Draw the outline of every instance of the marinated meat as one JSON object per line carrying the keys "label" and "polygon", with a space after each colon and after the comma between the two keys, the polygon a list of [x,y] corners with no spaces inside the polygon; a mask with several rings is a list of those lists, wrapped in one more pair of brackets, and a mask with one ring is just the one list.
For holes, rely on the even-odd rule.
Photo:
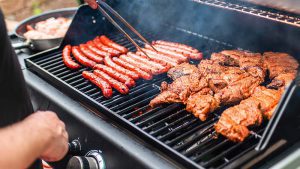
{"label": "marinated meat", "polygon": [[190,75],[191,74],[196,73],[198,72],[198,68],[194,65],[192,65],[188,63],[183,63],[179,65],[170,69],[168,72],[168,76],[174,80],[182,76]]}
{"label": "marinated meat", "polygon": [[259,77],[263,80],[264,80],[266,72],[265,65],[264,67],[263,61],[263,57],[258,53],[252,53],[247,51],[235,50],[225,50],[223,51],[222,51],[218,54],[213,54],[211,59],[219,62],[225,65],[232,66],[239,66],[240,68],[245,70],[253,76],[255,77]]}
{"label": "marinated meat", "polygon": [[278,103],[282,94],[282,90],[278,90],[268,89],[262,86],[258,86],[255,90],[254,94],[249,98],[244,100],[238,105],[229,108],[223,112],[219,121],[215,126],[216,131],[226,137],[233,141],[240,142],[244,140],[249,134],[247,127],[255,125],[259,125],[262,123],[263,117],[270,119],[274,110]]}
{"label": "marinated meat", "polygon": [[[170,84],[165,83],[167,82],[163,82],[161,86],[162,93],[161,93],[150,102],[150,106],[154,107],[154,106],[166,103],[179,102],[185,103],[188,98],[191,94],[195,93],[208,86],[207,82],[205,78],[201,78],[201,76],[199,73],[195,73],[188,76],[183,76],[177,79],[172,83]],[[167,100],[165,99],[168,98]]]}
{"label": "marinated meat", "polygon": [[186,110],[189,112],[193,113],[195,117],[199,118],[200,120],[205,121],[209,113],[214,111],[219,107],[220,103],[219,101],[210,94],[206,94],[207,90],[205,92],[201,92],[201,91],[195,94],[191,95],[188,99],[186,103]]}
{"label": "marinated meat", "polygon": [[296,59],[295,59],[291,56],[285,53],[266,52],[263,54],[264,62],[269,72],[269,75],[270,79],[274,79],[273,80],[269,86],[270,87],[274,88],[278,88],[283,86],[287,86],[296,76],[299,65]]}

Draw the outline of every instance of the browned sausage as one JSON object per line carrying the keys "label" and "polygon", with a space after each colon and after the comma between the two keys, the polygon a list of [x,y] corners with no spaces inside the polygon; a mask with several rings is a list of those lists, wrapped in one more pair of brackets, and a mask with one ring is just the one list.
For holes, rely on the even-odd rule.
{"label": "browned sausage", "polygon": [[91,67],[94,67],[96,64],[97,63],[93,61],[84,56],[84,55],[80,50],[78,46],[74,46],[73,48],[72,46],[72,53],[75,59],[80,63],[85,66],[93,68]]}
{"label": "browned sausage", "polygon": [[110,53],[111,56],[118,56],[122,53],[121,52],[113,48],[106,46],[103,44],[102,43],[98,37],[96,37],[93,41],[96,47],[103,51]]}
{"label": "browned sausage", "polygon": [[159,44],[157,45],[162,45],[167,46],[179,48],[184,50],[189,51],[193,53],[198,53],[200,52],[196,49],[190,46],[174,42],[170,42],[161,40],[156,40],[158,41],[153,41],[152,44],[154,45]]}
{"label": "browned sausage", "polygon": [[160,45],[154,45],[155,46],[153,47],[160,48],[172,51],[183,54],[184,55],[188,57],[189,58],[197,60],[201,60],[203,58],[203,54],[200,52],[195,53],[188,50],[186,50],[179,48],[170,46]]}
{"label": "browned sausage", "polygon": [[[176,61],[166,59],[166,58],[161,56],[155,52],[147,49],[143,49],[143,51],[145,51],[150,58],[152,60],[159,63],[165,65],[163,66],[169,65],[167,66],[173,67],[178,65],[178,63],[176,63]],[[143,52],[139,51],[138,51],[135,53],[143,57],[147,58],[147,57]]]}
{"label": "browned sausage", "polygon": [[81,43],[79,47],[81,51],[81,52],[89,59],[97,63],[103,63],[103,58],[90,50],[87,46],[88,45],[82,44]]}
{"label": "browned sausage", "polygon": [[129,92],[129,91],[128,87],[124,84],[116,80],[107,74],[99,70],[94,70],[94,74],[99,77],[105,80],[114,88],[119,92],[122,94],[128,94]]}
{"label": "browned sausage", "polygon": [[104,59],[104,61],[105,65],[106,65],[112,68],[118,72],[120,73],[128,76],[135,80],[137,80],[139,77],[140,76],[136,73],[130,70],[124,68],[118,65],[112,61],[111,57],[107,56]]}
{"label": "browned sausage", "polygon": [[128,49],[118,44],[111,40],[107,37],[105,35],[101,35],[103,36],[99,36],[101,37],[99,38],[101,42],[105,45],[115,49],[119,51],[123,54],[127,53],[128,51]]}
{"label": "browned sausage", "polygon": [[96,45],[92,42],[94,41],[89,41],[86,43],[89,49],[95,53],[103,57],[108,56],[112,55],[111,54],[105,51],[103,51],[96,47]]}
{"label": "browned sausage", "polygon": [[82,74],[83,77],[91,82],[100,88],[102,92],[104,97],[109,98],[113,97],[112,96],[112,88],[108,82],[107,82],[101,78],[92,73],[87,71],[83,71]]}
{"label": "browned sausage", "polygon": [[155,70],[151,67],[151,66],[143,64],[141,64],[141,63],[137,61],[132,58],[131,58],[126,55],[121,55],[119,58],[122,60],[131,64],[134,66],[135,66],[143,70],[144,71],[149,72],[147,73],[155,74],[153,73],[157,71]]}
{"label": "browned sausage", "polygon": [[135,81],[131,78],[126,75],[120,73],[116,71],[110,67],[106,66],[107,65],[98,64],[94,66],[94,69],[97,69],[102,71],[106,73],[110,76],[119,81],[125,83],[126,86],[130,87],[134,87],[135,85]]}
{"label": "browned sausage", "polygon": [[63,58],[63,62],[68,68],[73,69],[77,69],[81,67],[79,64],[74,61],[71,57],[71,49],[72,49],[71,45],[66,45],[63,50],[62,57]]}
{"label": "browned sausage", "polygon": [[138,55],[131,52],[129,52],[128,51],[127,56],[130,57],[138,62],[145,64],[143,65],[148,65],[154,69],[150,71],[152,72],[151,73],[155,75],[163,73],[168,71],[169,70],[169,66],[163,66],[162,64],[152,61],[148,58],[143,57]]}
{"label": "browned sausage", "polygon": [[[180,53],[175,52],[171,50],[169,50],[155,46],[155,49],[159,52],[163,54],[167,55],[181,62],[186,62],[188,61],[188,57],[187,57],[184,55]],[[152,50],[154,49],[149,45],[148,46],[146,43],[145,48]]]}
{"label": "browned sausage", "polygon": [[131,70],[135,72],[142,78],[146,80],[150,80],[154,77],[151,74],[146,72],[135,66],[134,66],[128,62],[127,62],[116,57],[113,57],[112,60],[117,64],[129,70]]}

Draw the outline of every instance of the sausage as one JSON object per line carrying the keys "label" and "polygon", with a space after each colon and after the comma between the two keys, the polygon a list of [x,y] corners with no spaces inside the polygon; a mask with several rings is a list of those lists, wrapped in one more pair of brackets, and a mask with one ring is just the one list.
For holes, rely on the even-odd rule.
{"label": "sausage", "polygon": [[114,88],[119,92],[122,94],[128,94],[129,92],[129,91],[128,87],[124,84],[116,80],[107,74],[99,70],[93,70],[95,71],[93,73],[97,76],[105,80],[106,81]]}
{"label": "sausage", "polygon": [[92,51],[86,46],[88,45],[83,44],[82,43],[79,47],[82,53],[89,59],[97,63],[103,63],[103,58]]}
{"label": "sausage", "polygon": [[[164,48],[162,48],[155,46],[155,49],[159,52],[163,54],[167,55],[181,62],[186,62],[188,61],[188,57],[187,57],[181,53],[178,53],[171,50],[168,50]],[[153,48],[149,45],[146,44],[145,47],[147,49],[153,50]]]}
{"label": "sausage", "polygon": [[168,71],[169,69],[169,67],[167,66],[163,66],[162,64],[155,62],[151,61],[149,58],[145,58],[131,52],[129,52],[128,51],[127,56],[130,57],[138,62],[145,64],[143,65],[148,65],[153,68],[152,74],[157,75],[155,74],[160,74]]}
{"label": "sausage", "polygon": [[201,60],[203,58],[203,54],[200,52],[195,53],[188,50],[186,50],[179,48],[170,46],[158,45],[154,45],[154,47],[159,48],[160,48],[176,52],[180,53],[188,57],[189,58],[197,60]]}
{"label": "sausage", "polygon": [[97,63],[91,60],[86,57],[85,56],[80,50],[78,46],[74,46],[73,48],[72,46],[72,53],[75,59],[80,63],[85,66],[93,68],[91,67],[94,67]]}
{"label": "sausage", "polygon": [[[143,51],[145,51],[150,58],[152,60],[159,63],[163,64],[164,66],[169,65],[167,66],[173,67],[178,65],[178,63],[176,63],[176,61],[166,59],[166,58],[161,56],[155,52],[147,49],[143,49]],[[145,58],[147,58],[147,57],[143,52],[139,51],[138,51],[135,53]]]}
{"label": "sausage", "polygon": [[73,69],[77,69],[81,67],[81,66],[72,59],[71,54],[71,49],[72,49],[71,45],[66,45],[63,50],[62,57],[63,58],[63,62],[68,68]]}
{"label": "sausage", "polygon": [[107,37],[105,35],[101,35],[99,39],[102,43],[103,44],[110,47],[115,49],[119,51],[123,54],[127,53],[128,51],[128,49],[118,44],[111,40]]}
{"label": "sausage", "polygon": [[106,46],[103,44],[101,42],[97,36],[93,41],[96,47],[103,51],[110,53],[111,56],[118,56],[122,53],[121,52],[113,48]]}
{"label": "sausage", "polygon": [[139,79],[139,75],[136,73],[130,70],[128,70],[118,65],[112,61],[111,57],[107,56],[104,59],[104,61],[105,65],[106,65],[112,68],[118,72],[120,73],[128,76],[135,80]]}
{"label": "sausage", "polygon": [[89,49],[95,53],[103,57],[108,56],[112,55],[111,54],[105,51],[103,51],[97,48],[93,42],[94,41],[88,41],[86,44]]}
{"label": "sausage", "polygon": [[179,48],[184,50],[189,51],[193,53],[198,53],[200,52],[196,49],[190,46],[174,42],[170,42],[161,40],[156,40],[158,41],[153,41],[152,44],[154,45],[158,44],[156,45],[161,45],[173,47]]}
{"label": "sausage", "polygon": [[116,57],[113,57],[112,60],[117,64],[129,70],[131,70],[135,72],[142,78],[146,80],[150,80],[154,77],[149,73],[146,73],[148,72],[142,70],[139,68],[134,66],[128,62],[122,60]]}
{"label": "sausage", "polygon": [[148,65],[142,64],[141,63],[137,61],[132,58],[131,58],[126,55],[121,55],[119,58],[124,61],[129,63],[136,67],[137,67],[146,72],[153,74],[155,73],[156,74],[160,72],[156,72],[156,70],[152,67]]}
{"label": "sausage", "polygon": [[120,73],[116,71],[110,67],[106,66],[107,65],[98,64],[94,66],[94,69],[96,69],[100,70],[104,72],[113,78],[123,83],[130,88],[130,87],[134,87],[135,85],[135,81],[131,78],[126,75]]}
{"label": "sausage", "polygon": [[102,92],[104,97],[109,98],[113,97],[112,96],[112,88],[110,84],[101,78],[92,73],[87,71],[83,71],[82,74],[83,77],[91,82],[100,88]]}

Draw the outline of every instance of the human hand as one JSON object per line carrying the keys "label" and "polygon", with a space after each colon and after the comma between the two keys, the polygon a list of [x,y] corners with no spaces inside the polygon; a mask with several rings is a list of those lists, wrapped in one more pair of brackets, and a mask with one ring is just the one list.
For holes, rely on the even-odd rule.
{"label": "human hand", "polygon": [[98,5],[96,1],[97,0],[85,0],[85,1],[91,8],[96,9],[97,9]]}
{"label": "human hand", "polygon": [[48,111],[43,112],[39,111],[27,117],[25,120],[40,132],[40,135],[42,140],[41,141],[45,143],[44,149],[42,150],[40,158],[46,161],[50,161],[51,162],[60,160],[65,156],[68,151],[68,134],[65,128],[65,124],[58,117],[55,113]]}

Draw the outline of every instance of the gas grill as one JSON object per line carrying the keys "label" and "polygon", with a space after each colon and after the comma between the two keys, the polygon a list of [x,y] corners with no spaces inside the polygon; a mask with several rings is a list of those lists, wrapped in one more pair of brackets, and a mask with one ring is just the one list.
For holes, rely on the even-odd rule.
{"label": "gas grill", "polygon": [[[126,129],[155,148],[161,154],[187,168],[215,168],[238,167],[259,153],[252,153],[270,132],[270,129],[277,127],[268,125],[266,121],[263,126],[251,128],[251,136],[241,143],[234,143],[221,136],[216,137],[213,126],[224,109],[213,113],[206,121],[202,122],[184,110],[184,106],[180,104],[173,104],[161,106],[151,109],[148,104],[159,92],[159,88],[161,81],[171,81],[165,74],[157,76],[152,81],[138,80],[136,86],[130,90],[129,95],[121,95],[114,90],[112,98],[108,99],[104,98],[100,90],[81,76],[81,72],[90,68],[85,68],[75,71],[68,69],[62,62],[62,49],[66,44],[77,45],[85,42],[98,35],[105,34],[114,41],[126,47],[131,51],[135,51],[134,46],[107,21],[102,15],[86,6],[81,6],[78,11],[65,38],[60,47],[36,54],[25,61],[29,70],[33,72],[75,100],[92,110],[95,114],[109,118],[121,127]],[[167,0],[162,2],[158,0],[146,2],[139,0],[129,2],[111,1],[111,5],[143,34],[149,40],[163,39],[164,40],[175,41],[193,46],[203,52],[204,56],[208,58],[212,52],[216,52],[226,49],[244,49],[259,52],[270,50],[287,52],[297,57],[300,52],[296,45],[299,40],[292,35],[300,31],[300,19],[296,16],[262,7],[258,7],[244,2],[237,2],[214,0],[179,0],[175,1]],[[278,31],[288,31],[288,38]],[[138,44],[143,45],[138,38],[132,35]],[[191,60],[192,65],[199,63]],[[280,112],[279,108],[276,113]]]}

